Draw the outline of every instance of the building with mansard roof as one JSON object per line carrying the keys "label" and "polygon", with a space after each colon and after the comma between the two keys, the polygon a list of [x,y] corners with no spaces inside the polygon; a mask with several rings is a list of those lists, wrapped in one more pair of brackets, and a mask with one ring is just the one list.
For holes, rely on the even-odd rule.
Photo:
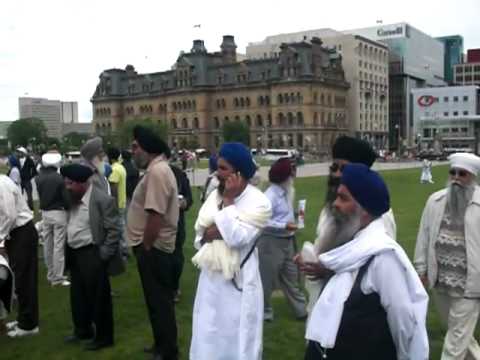
{"label": "building with mansard roof", "polygon": [[346,106],[346,96],[349,85],[345,79],[341,56],[332,49],[326,49],[319,38],[294,43],[282,44],[280,51],[274,57],[255,60],[237,61],[236,45],[233,36],[224,36],[219,52],[209,53],[202,40],[195,40],[190,53],[181,53],[171,70],[139,75],[131,64],[124,69],[111,69],[103,71],[92,99],[95,131],[100,135],[115,132],[123,123],[133,119],[144,119],[167,124],[169,128],[169,143],[182,148],[190,144],[209,149],[218,148],[222,141],[222,127],[226,122],[241,121],[249,125],[250,133],[250,143],[251,147],[292,148],[319,153],[327,153],[338,135],[349,133],[350,121]]}

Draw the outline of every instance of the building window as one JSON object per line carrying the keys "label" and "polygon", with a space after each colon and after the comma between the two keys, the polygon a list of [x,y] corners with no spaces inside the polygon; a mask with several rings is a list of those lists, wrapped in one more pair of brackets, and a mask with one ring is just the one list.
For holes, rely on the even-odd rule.
{"label": "building window", "polygon": [[469,115],[469,112],[467,111],[463,111],[463,115]]}
{"label": "building window", "polygon": [[449,113],[450,112],[445,112],[443,113],[444,117],[448,117]]}
{"label": "building window", "polygon": [[468,96],[463,96],[463,100],[464,102],[468,102],[469,98]]}
{"label": "building window", "polygon": [[458,102],[459,99],[458,96],[454,96],[453,99],[454,102]]}
{"label": "building window", "polygon": [[444,102],[447,103],[449,102],[449,97],[448,96],[444,96],[443,99]]}
{"label": "building window", "polygon": [[458,116],[458,111],[454,111],[453,114],[453,116]]}
{"label": "building window", "polygon": [[172,121],[172,127],[175,129],[177,129],[178,125],[177,127],[177,123],[176,119],[172,119],[171,123]]}
{"label": "building window", "polygon": [[195,117],[193,121],[193,126],[195,129],[199,129],[200,125],[199,127],[199,122],[198,118]]}
{"label": "building window", "polygon": [[214,126],[216,129],[220,128],[220,122],[217,116],[216,118],[215,116],[214,121]]}

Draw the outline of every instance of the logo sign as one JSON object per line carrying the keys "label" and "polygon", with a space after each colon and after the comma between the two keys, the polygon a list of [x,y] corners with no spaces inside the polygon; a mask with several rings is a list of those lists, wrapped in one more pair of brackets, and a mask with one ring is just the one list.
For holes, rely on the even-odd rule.
{"label": "logo sign", "polygon": [[422,95],[424,96],[420,96],[417,101],[418,105],[422,107],[428,107],[432,105],[439,100],[437,98],[430,95]]}
{"label": "logo sign", "polygon": [[385,29],[381,28],[377,30],[377,35],[380,37],[395,36],[403,35],[403,26],[399,26],[393,29]]}

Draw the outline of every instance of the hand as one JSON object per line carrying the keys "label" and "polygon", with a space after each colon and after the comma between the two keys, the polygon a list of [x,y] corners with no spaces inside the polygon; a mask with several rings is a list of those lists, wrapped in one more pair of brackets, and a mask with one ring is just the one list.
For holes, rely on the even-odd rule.
{"label": "hand", "polygon": [[286,226],[286,230],[291,231],[295,231],[299,228],[298,227],[295,223],[287,223]]}
{"label": "hand", "polygon": [[144,241],[143,246],[145,251],[149,252],[152,248],[152,244],[146,244]]}
{"label": "hand", "polygon": [[233,174],[232,174],[226,179],[225,184],[225,189],[223,195],[223,201],[225,206],[231,205],[236,197],[239,196],[246,186],[246,181],[238,172]]}
{"label": "hand", "polygon": [[312,280],[316,280],[321,279],[333,274],[334,273],[330,270],[326,268],[319,262],[302,262],[299,266],[299,270],[305,274],[308,278]]}
{"label": "hand", "polygon": [[179,207],[181,210],[185,210],[187,207],[187,201],[185,199],[181,199],[180,201],[179,199]]}
{"label": "hand", "polygon": [[213,224],[205,230],[202,240],[204,243],[208,243],[213,241],[214,240],[218,240],[222,239],[222,237],[215,224]]}

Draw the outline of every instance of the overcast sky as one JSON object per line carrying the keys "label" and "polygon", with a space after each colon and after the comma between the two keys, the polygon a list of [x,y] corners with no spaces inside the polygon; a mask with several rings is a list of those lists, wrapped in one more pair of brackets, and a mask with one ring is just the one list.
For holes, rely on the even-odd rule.
{"label": "overcast sky", "polygon": [[[208,51],[218,51],[223,34],[235,35],[238,51],[244,53],[247,42],[260,41],[269,35],[328,27],[341,30],[372,26],[380,19],[385,24],[405,21],[432,36],[459,34],[464,36],[465,49],[480,48],[480,0],[374,0],[352,1],[338,0],[317,1],[247,0],[240,1],[218,0],[161,1],[137,0],[133,1],[113,0],[0,0],[0,121],[16,120],[18,116],[18,96],[29,96],[78,102],[80,122],[91,121],[92,115],[90,99],[102,70],[109,68],[124,68],[126,64],[133,64],[139,73],[168,70],[175,61],[181,50],[189,51],[194,38],[204,38]],[[197,24],[201,24],[201,29],[193,27]]]}

